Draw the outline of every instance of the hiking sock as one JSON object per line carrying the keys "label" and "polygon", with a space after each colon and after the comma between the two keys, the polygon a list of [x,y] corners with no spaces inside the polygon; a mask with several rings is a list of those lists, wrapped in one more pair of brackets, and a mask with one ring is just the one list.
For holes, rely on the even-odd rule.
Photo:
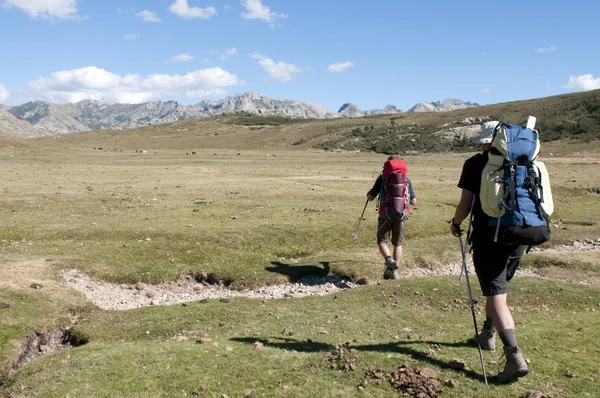
{"label": "hiking sock", "polygon": [[484,322],[483,327],[489,331],[491,333],[495,333],[496,331],[496,329],[494,325],[493,326],[492,318],[488,316],[486,316],[486,320]]}
{"label": "hiking sock", "polygon": [[498,333],[501,340],[505,348],[506,347],[517,347],[517,343],[516,339],[515,330],[513,329],[508,329],[501,331]]}

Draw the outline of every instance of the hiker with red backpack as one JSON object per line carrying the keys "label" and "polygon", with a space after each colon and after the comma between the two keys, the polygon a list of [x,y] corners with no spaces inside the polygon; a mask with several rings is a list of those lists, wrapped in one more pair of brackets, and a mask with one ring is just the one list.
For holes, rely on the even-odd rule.
{"label": "hiker with red backpack", "polygon": [[[390,155],[384,165],[383,171],[377,177],[373,186],[367,194],[367,198],[370,202],[379,196],[379,213],[377,233],[377,241],[380,253],[385,258],[384,279],[399,279],[398,266],[403,254],[403,246],[406,220],[410,214],[409,205],[416,205],[416,196],[411,182],[407,175],[407,166],[405,161],[396,155]],[[394,251],[390,252],[388,245],[390,234]]]}
{"label": "hiker with red backpack", "polygon": [[465,161],[458,185],[462,190],[461,197],[450,226],[451,232],[460,239],[462,234],[461,223],[471,215],[472,219],[472,230],[467,236],[467,241],[472,241],[473,261],[483,295],[486,296],[486,319],[480,333],[474,337],[481,350],[495,351],[496,333],[501,339],[506,360],[504,368],[496,377],[499,382],[513,381],[528,374],[528,367],[516,339],[514,318],[507,303],[508,283],[514,275],[527,247],[540,244],[549,239],[548,215],[554,211],[547,172],[542,162],[537,161],[540,146],[538,133],[531,125],[528,129],[517,125],[493,121],[482,124],[480,135],[474,139],[480,144],[482,152],[475,155]]}

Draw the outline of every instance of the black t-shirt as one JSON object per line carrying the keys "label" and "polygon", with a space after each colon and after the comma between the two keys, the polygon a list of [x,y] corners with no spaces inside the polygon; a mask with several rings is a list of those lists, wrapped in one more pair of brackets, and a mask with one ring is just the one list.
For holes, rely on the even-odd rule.
{"label": "black t-shirt", "polygon": [[475,202],[472,210],[473,218],[473,229],[479,231],[486,231],[489,220],[489,217],[483,212],[479,196],[481,184],[481,176],[484,168],[488,161],[488,152],[487,152],[477,154],[465,161],[462,171],[460,179],[458,183],[459,188],[472,192],[475,196]]}

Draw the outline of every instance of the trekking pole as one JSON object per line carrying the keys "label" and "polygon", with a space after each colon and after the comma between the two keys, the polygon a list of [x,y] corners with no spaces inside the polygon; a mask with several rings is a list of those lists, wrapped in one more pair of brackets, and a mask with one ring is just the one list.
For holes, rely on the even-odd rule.
{"label": "trekking pole", "polygon": [[358,219],[359,220],[357,225],[355,233],[352,236],[353,239],[357,239],[358,237],[358,232],[361,220],[362,220],[367,206],[369,201],[368,199],[367,199],[361,215]]}
{"label": "trekking pole", "polygon": [[[465,276],[468,289],[468,293],[473,320],[475,331],[475,335],[479,337],[479,333],[477,324],[472,295],[468,274],[466,259],[466,254],[463,245],[462,236],[460,235],[458,236],[462,257],[462,265]],[[486,386],[488,383],[484,363],[481,344],[479,338],[477,338],[478,347],[479,351],[479,355],[484,379]]]}
{"label": "trekking pole", "polygon": [[[470,212],[468,225],[466,238],[465,245],[465,251],[467,251],[467,248],[469,244],[469,240],[471,232],[472,221],[473,215],[473,208],[475,201],[475,195],[473,195],[471,206],[471,210]],[[461,268],[461,273],[459,279],[460,283],[462,280],[464,270],[465,269]]]}

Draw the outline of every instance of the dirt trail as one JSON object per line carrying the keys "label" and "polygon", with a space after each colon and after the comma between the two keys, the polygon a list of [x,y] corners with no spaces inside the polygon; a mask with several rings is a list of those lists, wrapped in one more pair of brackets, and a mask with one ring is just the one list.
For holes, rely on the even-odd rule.
{"label": "dirt trail", "polygon": [[[5,259],[0,274],[0,288],[29,289],[39,284],[46,291],[50,290],[62,297],[61,291],[66,286],[81,292],[91,302],[101,308],[109,310],[124,310],[157,305],[177,304],[210,299],[227,299],[237,297],[264,299],[292,298],[332,294],[339,291],[356,287],[367,282],[358,283],[344,279],[336,274],[303,278],[294,283],[286,283],[262,287],[257,289],[237,291],[229,289],[225,286],[198,282],[192,276],[186,276],[177,281],[156,285],[140,283],[132,285],[124,284],[114,284],[94,279],[79,270],[62,270],[62,281],[55,279],[54,272],[50,270],[51,260],[39,260],[13,261]],[[517,274],[523,276],[534,276],[591,285],[600,285],[600,273],[596,272],[567,269],[554,267],[520,268]],[[444,275],[458,277],[461,271],[461,263],[455,263],[433,268],[400,268],[400,279]],[[545,250],[534,249],[534,251],[555,252],[577,252],[600,251],[600,239],[596,240],[579,241]],[[469,271],[474,279],[473,264],[469,261]],[[380,281],[370,281],[367,283],[380,283]]]}
{"label": "dirt trail", "polygon": [[[106,310],[124,310],[150,306],[175,304],[210,299],[225,299],[237,297],[268,299],[290,298],[331,294],[339,291],[356,287],[362,284],[346,280],[337,275],[319,276],[303,278],[294,283],[287,283],[263,287],[253,290],[234,291],[223,286],[205,283],[198,283],[192,276],[187,276],[177,281],[158,285],[152,285],[141,283],[130,285],[122,284],[118,285],[92,279],[82,272],[75,269],[62,272],[67,285],[81,292],[96,305]],[[600,275],[592,272],[569,270],[553,267],[544,268],[520,268],[517,273],[522,276],[534,276],[592,285],[600,285]],[[458,277],[461,271],[461,263],[455,263],[433,268],[405,268],[400,270],[400,279],[408,278],[445,275]],[[571,245],[560,246],[546,251],[600,251],[600,241],[575,242]],[[474,275],[472,261],[468,261],[469,274]]]}

